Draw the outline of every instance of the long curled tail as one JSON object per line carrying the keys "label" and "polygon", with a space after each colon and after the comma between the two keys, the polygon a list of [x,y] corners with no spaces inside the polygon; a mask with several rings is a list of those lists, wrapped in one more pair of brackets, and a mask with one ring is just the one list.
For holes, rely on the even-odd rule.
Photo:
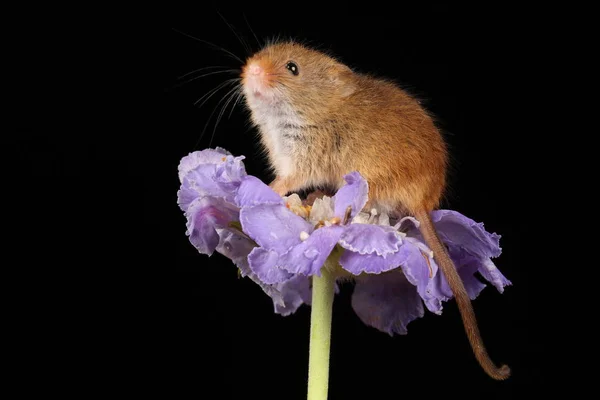
{"label": "long curled tail", "polygon": [[435,260],[440,267],[446,278],[456,300],[470,344],[477,360],[485,372],[494,379],[499,380],[506,380],[510,375],[511,371],[507,365],[503,365],[499,368],[492,362],[483,344],[472,305],[462,281],[445,247],[442,243],[436,231],[428,211],[418,211],[414,215],[420,223],[419,228],[427,244],[433,252]]}

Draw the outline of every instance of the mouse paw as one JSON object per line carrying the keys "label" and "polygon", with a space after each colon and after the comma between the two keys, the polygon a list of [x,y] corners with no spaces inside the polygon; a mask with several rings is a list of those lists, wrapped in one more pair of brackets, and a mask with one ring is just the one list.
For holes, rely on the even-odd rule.
{"label": "mouse paw", "polygon": [[284,179],[278,177],[273,181],[269,184],[270,188],[281,196],[285,196],[290,190]]}

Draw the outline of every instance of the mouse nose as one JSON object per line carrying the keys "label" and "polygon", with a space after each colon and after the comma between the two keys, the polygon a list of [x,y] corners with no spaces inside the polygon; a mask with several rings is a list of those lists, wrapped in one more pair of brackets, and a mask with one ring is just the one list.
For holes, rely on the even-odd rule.
{"label": "mouse nose", "polygon": [[251,75],[259,75],[262,73],[262,69],[259,65],[255,64],[251,64],[248,68],[248,73]]}

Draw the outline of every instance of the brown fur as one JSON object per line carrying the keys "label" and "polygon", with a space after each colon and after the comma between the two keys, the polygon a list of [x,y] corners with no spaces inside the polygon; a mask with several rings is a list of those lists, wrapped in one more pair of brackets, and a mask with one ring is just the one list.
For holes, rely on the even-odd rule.
{"label": "brown fur", "polygon": [[[293,42],[270,45],[250,58],[243,69],[242,80],[245,88],[249,87],[251,79],[246,71],[249,65],[259,65],[264,71],[260,82],[265,85],[259,92],[273,95],[272,108],[260,111],[250,99],[251,91],[246,92],[247,103],[252,112],[252,119],[261,132],[261,141],[277,177],[272,184],[273,189],[282,194],[314,186],[340,187],[344,182],[342,176],[356,170],[368,181],[370,205],[378,205],[388,211],[414,215],[421,223],[420,228],[452,290],[460,310],[467,334],[477,359],[485,371],[495,379],[507,379],[510,371],[506,365],[498,369],[489,358],[481,340],[472,307],[461,279],[434,229],[429,213],[438,207],[445,190],[448,156],[446,145],[432,118],[417,100],[391,82],[355,72],[332,57]],[[268,124],[278,118],[296,120],[293,124],[282,123],[281,132]],[[293,61],[299,66],[299,73],[296,77],[285,68],[288,61]],[[294,139],[279,139],[284,133]]]}

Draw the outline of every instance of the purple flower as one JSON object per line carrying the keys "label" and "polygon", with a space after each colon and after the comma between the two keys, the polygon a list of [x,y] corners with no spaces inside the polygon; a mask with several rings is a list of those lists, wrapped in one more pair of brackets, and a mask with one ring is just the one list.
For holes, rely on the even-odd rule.
{"label": "purple flower", "polygon": [[[308,218],[304,218],[281,204],[265,204],[242,207],[240,219],[243,229],[260,246],[253,249],[249,256],[249,268],[265,283],[273,284],[287,281],[299,275],[320,275],[321,267],[337,245],[344,250],[339,260],[340,267],[355,276],[355,289],[353,307],[363,322],[386,332],[404,334],[408,323],[423,314],[422,303],[432,312],[440,315],[443,302],[453,297],[445,277],[440,273],[431,251],[424,242],[418,229],[418,223],[412,216],[403,219],[391,227],[387,215],[368,214],[361,211],[367,201],[368,185],[357,172],[345,176],[346,183],[332,199],[324,198],[315,202]],[[477,271],[500,291],[510,283],[489,259],[500,255],[499,236],[487,233],[481,225],[454,211],[440,210],[432,213],[433,222],[446,245],[471,298],[475,298],[486,285],[473,276]],[[261,192],[270,192],[268,186],[257,180],[244,189]],[[350,223],[340,223],[348,207]],[[422,301],[414,301],[419,296]]]}
{"label": "purple flower", "polygon": [[247,277],[259,285],[264,292],[272,298],[276,312],[285,315],[292,313],[309,298],[309,282],[307,278],[291,280],[277,285],[269,285],[260,280],[250,269],[248,263],[248,256],[257,244],[234,227],[239,220],[240,209],[238,205],[242,200],[250,204],[258,203],[283,202],[279,196],[273,193],[267,193],[265,197],[260,197],[261,193],[247,193],[246,197],[237,199],[239,188],[244,187],[257,179],[246,174],[242,161],[244,157],[234,157],[224,149],[216,148],[192,153],[182,159],[178,167],[181,186],[178,192],[178,204],[187,219],[187,234],[192,245],[201,253],[210,256],[216,251],[228,258],[238,267],[242,277]]}
{"label": "purple flower", "polygon": [[[249,256],[250,267],[260,279],[267,283],[284,282],[296,274],[320,276],[320,269],[338,243],[351,254],[364,255],[375,254],[383,257],[399,251],[403,236],[392,227],[367,224],[356,224],[344,223],[352,220],[361,210],[367,202],[368,187],[366,181],[356,172],[345,176],[346,185],[339,190],[333,198],[316,199],[307,219],[295,213],[283,204],[267,204],[251,205],[243,203],[240,218],[243,229],[259,246],[253,250]],[[240,189],[239,194],[243,195],[244,191],[273,192],[270,188],[256,179],[252,185]]]}
{"label": "purple flower", "polygon": [[234,157],[224,149],[216,148],[191,153],[181,159],[178,169],[181,186],[178,192],[178,204],[182,210],[186,211],[192,201],[197,198],[206,196],[217,199],[233,204],[235,196],[243,178],[247,176],[243,162],[244,156]]}
{"label": "purple flower", "polygon": [[[418,229],[418,222],[413,218],[408,217],[399,221],[396,226],[402,228],[406,235],[401,250],[393,255],[394,263],[399,262],[402,273],[396,269],[376,275],[378,267],[385,271],[385,262],[379,257],[373,257],[360,268],[356,256],[346,252],[339,261],[342,266],[346,263],[345,269],[357,267],[355,271],[368,271],[369,275],[363,274],[356,278],[356,283],[352,304],[357,314],[363,322],[389,334],[397,333],[405,335],[407,323],[423,315],[423,308],[421,302],[415,300],[417,294],[432,313],[441,314],[443,301],[449,301],[453,296],[445,277],[439,270]],[[434,225],[442,241],[449,249],[449,253],[471,299],[475,299],[486,285],[474,275],[477,272],[501,293],[511,282],[503,276],[490,259],[500,255],[499,236],[486,232],[483,226],[455,211],[447,210],[438,210],[431,213]]]}
{"label": "purple flower", "polygon": [[190,238],[191,243],[203,254],[211,255],[219,244],[220,236],[218,230],[227,229],[231,222],[238,221],[239,210],[234,203],[235,196],[243,178],[247,176],[242,161],[244,157],[234,157],[228,152],[220,148],[191,153],[182,159],[178,168],[181,185],[178,194],[178,205],[184,212],[187,219],[187,234]]}
{"label": "purple flower", "polygon": [[[298,195],[282,198],[257,178],[246,174],[242,163],[243,157],[234,157],[222,149],[193,153],[182,160],[179,168],[181,184],[178,201],[187,218],[190,241],[200,252],[210,255],[215,249],[233,260],[243,274],[254,280],[275,302],[275,311],[283,315],[290,315],[302,304],[311,304],[310,276],[320,276],[320,271],[328,258],[333,257],[339,261],[337,276],[351,276],[355,283],[352,305],[359,318],[366,324],[389,334],[406,334],[408,323],[424,315],[424,305],[431,312],[441,314],[443,302],[452,299],[452,293],[445,278],[439,270],[418,229],[418,221],[409,216],[392,222],[386,213],[363,210],[368,198],[368,184],[357,171],[344,176],[346,183],[334,196],[317,199],[311,207],[303,206]],[[499,236],[488,232],[479,224],[455,211],[439,210],[432,213],[432,219],[441,239],[446,245],[470,297],[474,300],[486,285],[475,273],[494,285],[499,292],[510,283],[490,260],[500,255]],[[242,231],[230,228],[237,222]]]}

